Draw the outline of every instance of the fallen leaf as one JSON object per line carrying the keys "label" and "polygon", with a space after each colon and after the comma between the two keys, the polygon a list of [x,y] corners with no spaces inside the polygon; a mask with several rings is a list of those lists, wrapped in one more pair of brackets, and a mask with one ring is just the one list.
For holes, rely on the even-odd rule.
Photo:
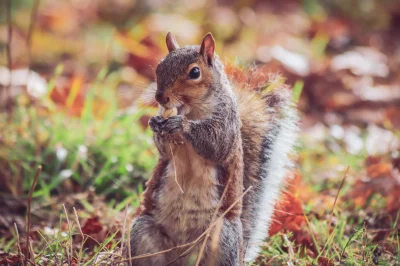
{"label": "fallen leaf", "polygon": [[[89,218],[83,223],[83,227],[81,229],[83,234],[89,236],[85,241],[84,244],[85,247],[90,247],[97,246],[98,244],[103,242],[106,236],[106,231],[105,233],[104,226],[100,223],[99,218],[99,216],[95,216],[90,218]],[[80,235],[77,235],[77,239],[76,240],[78,243],[83,241]]]}
{"label": "fallen leaf", "polygon": [[321,266],[333,266],[335,265],[332,260],[329,259],[325,257],[319,257],[318,260],[318,265]]}
{"label": "fallen leaf", "polygon": [[85,100],[85,96],[83,91],[83,87],[81,84],[81,78],[75,77],[77,78],[68,79],[63,82],[58,83],[55,88],[51,92],[50,97],[53,101],[60,109],[64,108],[70,115],[75,116],[80,116],[83,109],[84,104]]}
{"label": "fallen leaf", "polygon": [[99,222],[99,218],[98,216],[94,216],[94,217],[87,219],[82,228],[82,232],[85,234],[89,235],[93,235],[98,233],[102,231],[103,227],[101,223]]}
{"label": "fallen leaf", "polygon": [[20,265],[23,263],[21,257],[21,256],[15,254],[5,253],[0,251],[0,265]]}
{"label": "fallen leaf", "polygon": [[[386,207],[389,212],[391,211],[400,209],[400,173],[399,169],[393,167],[392,163],[384,162],[379,162],[368,166],[363,178],[357,180],[352,191],[346,196],[347,199],[351,199],[355,202],[355,206],[366,207],[369,198],[374,195],[380,195],[386,198]],[[366,162],[370,163],[370,160]]]}
{"label": "fallen leaf", "polygon": [[291,232],[292,234],[291,240],[294,240],[298,244],[311,250],[315,251],[315,247],[313,247],[313,242],[310,234],[307,229],[307,224],[302,206],[302,201],[299,195],[304,193],[301,188],[301,175],[295,174],[289,185],[288,190],[283,193],[281,198],[279,202],[276,206],[273,217],[273,221],[269,229],[269,235],[273,235],[279,232],[288,233],[286,232]]}

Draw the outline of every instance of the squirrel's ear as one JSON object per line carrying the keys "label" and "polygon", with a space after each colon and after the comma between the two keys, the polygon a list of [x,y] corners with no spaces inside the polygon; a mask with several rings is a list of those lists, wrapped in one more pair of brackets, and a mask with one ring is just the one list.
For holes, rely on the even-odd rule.
{"label": "squirrel's ear", "polygon": [[214,58],[215,42],[213,37],[211,33],[207,33],[207,34],[203,39],[200,50],[200,54],[204,56],[210,66],[212,66],[214,62]]}
{"label": "squirrel's ear", "polygon": [[174,35],[170,32],[168,32],[166,38],[166,42],[169,52],[171,52],[179,48],[179,46],[176,40]]}

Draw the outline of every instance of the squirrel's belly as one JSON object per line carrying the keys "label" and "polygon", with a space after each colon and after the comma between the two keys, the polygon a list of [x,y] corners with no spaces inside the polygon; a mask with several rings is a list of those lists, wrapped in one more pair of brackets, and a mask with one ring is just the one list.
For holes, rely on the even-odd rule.
{"label": "squirrel's belly", "polygon": [[196,154],[192,154],[188,156],[188,152],[187,148],[185,152],[174,152],[175,164],[172,159],[162,180],[164,184],[156,197],[156,207],[154,212],[154,216],[158,223],[162,225],[169,236],[179,243],[184,243],[195,239],[208,227],[212,216],[219,202],[217,175],[216,167],[210,164]]}

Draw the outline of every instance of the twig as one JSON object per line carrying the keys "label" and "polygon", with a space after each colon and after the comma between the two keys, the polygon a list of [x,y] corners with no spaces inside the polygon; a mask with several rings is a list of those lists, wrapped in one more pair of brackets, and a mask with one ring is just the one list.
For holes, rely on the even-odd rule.
{"label": "twig", "polygon": [[16,223],[14,223],[15,228],[16,232],[17,240],[17,244],[19,252],[19,254],[23,256],[22,250],[20,244],[20,238],[18,228]]}
{"label": "twig", "polygon": [[12,0],[6,0],[6,13],[8,29],[8,37],[6,46],[7,62],[8,67],[9,71],[9,82],[8,86],[6,90],[5,97],[6,101],[7,101],[12,98],[11,97],[12,76],[12,52],[11,48],[12,44],[12,21],[11,16]]}
{"label": "twig", "polygon": [[217,220],[208,227],[206,231],[201,234],[196,240],[192,242],[193,244],[188,246],[190,247],[178,257],[178,258],[164,266],[170,265],[176,261],[180,258],[186,256],[198,243],[207,233],[211,231],[213,227],[217,225],[226,214],[243,198],[245,194],[247,194],[253,187],[254,186],[249,186],[244,193],[237,199],[235,201]]}
{"label": "twig", "polygon": [[[216,218],[221,206],[222,206],[222,203],[227,191],[229,186],[232,181],[232,176],[228,181],[225,187],[222,195],[217,206],[217,207],[214,212],[211,221],[211,225],[215,220]],[[200,250],[195,266],[199,266],[203,253],[205,249],[206,244],[210,235],[210,230],[205,237]]]}
{"label": "twig", "polygon": [[123,255],[117,254],[118,253],[106,252],[101,252],[98,254],[103,255],[107,255],[116,257],[123,258]]}
{"label": "twig", "polygon": [[346,169],[346,170],[343,177],[337,193],[334,201],[330,215],[330,216],[328,224],[328,233],[329,233],[331,225],[331,222],[333,214],[337,200],[344,183],[347,176],[349,169],[349,165]]}
{"label": "twig", "polygon": [[275,259],[275,258],[279,257],[279,255],[275,255],[271,257],[265,264],[266,265],[272,265],[272,263]]}
{"label": "twig", "polygon": [[111,229],[107,232],[106,237],[105,239],[93,256],[91,256],[91,258],[87,260],[86,261],[83,265],[83,266],[94,265],[101,265],[101,263],[98,263],[98,257],[101,252],[114,238],[119,232],[118,230],[111,235],[109,236]]}
{"label": "twig", "polygon": [[31,204],[33,192],[35,188],[37,181],[42,169],[42,167],[40,164],[37,168],[32,185],[28,195],[27,204],[28,211],[26,221],[26,242],[25,257],[25,261],[24,262],[26,266],[28,262],[29,248],[29,236],[30,232],[31,214]]}
{"label": "twig", "polygon": [[28,262],[33,265],[37,265],[29,259],[28,258]]}
{"label": "twig", "polygon": [[316,239],[315,235],[312,228],[311,229],[311,225],[310,222],[308,218],[304,213],[303,217],[305,218],[307,225],[308,228],[310,232],[313,242],[318,254],[318,258],[321,254],[321,251],[318,245],[318,243]]}
{"label": "twig", "polygon": [[[131,256],[130,251],[129,253],[129,259],[124,259],[126,260],[120,261],[123,262],[130,261],[130,265],[132,260],[134,260],[146,258],[163,254],[178,249],[190,246],[196,244],[196,240],[191,242],[177,246],[174,247],[169,249],[153,253],[149,253],[132,257]],[[128,235],[128,242],[129,250],[130,250],[130,235]]]}
{"label": "twig", "polygon": [[131,246],[130,231],[128,231],[128,251],[129,265],[132,266],[132,261]]}
{"label": "twig", "polygon": [[[68,213],[64,204],[63,203],[64,213],[65,211],[68,226],[70,239],[70,256],[71,256],[70,258],[67,254],[68,264],[71,265],[72,263],[73,256],[72,233],[72,229],[71,224],[68,217]],[[68,249],[67,250],[68,252]]]}
{"label": "twig", "polygon": [[35,256],[36,258],[32,244],[32,242],[28,243],[30,244],[29,246],[30,250],[29,248],[30,253],[30,257],[33,258],[33,262],[29,259],[28,258],[29,262],[33,265],[37,265],[35,263]]}
{"label": "twig", "polygon": [[79,230],[81,235],[82,241],[80,249],[78,256],[78,258],[77,265],[79,266],[81,262],[81,256],[83,247],[85,242],[85,238],[82,230],[81,227],[79,220],[79,218],[76,211],[75,207],[73,207],[74,212],[74,216]]}
{"label": "twig", "polygon": [[118,263],[114,261],[115,256],[116,257],[120,259],[121,259],[125,258],[121,255],[117,253],[107,252],[99,252],[99,254],[97,254],[101,257],[99,259],[93,262],[93,265],[118,265]]}
{"label": "twig", "polygon": [[363,224],[362,242],[362,265],[364,266],[365,264],[366,255],[367,251],[366,249],[367,245],[366,240],[367,242],[367,237],[368,233],[367,230],[368,230],[365,221]]}
{"label": "twig", "polygon": [[31,13],[31,17],[29,26],[27,34],[26,44],[28,53],[28,70],[30,69],[31,61],[31,44],[34,27],[36,23],[38,8],[40,4],[40,0],[34,0],[34,1]]}
{"label": "twig", "polygon": [[147,258],[163,254],[178,249],[192,246],[198,244],[201,239],[230,211],[253,187],[254,186],[249,186],[242,194],[239,198],[234,201],[231,205],[222,215],[218,217],[216,221],[209,226],[197,239],[191,242],[184,244],[165,250],[153,253],[149,253],[129,258],[120,262],[125,262],[129,260],[135,260],[140,259]]}
{"label": "twig", "polygon": [[285,242],[288,247],[289,255],[289,261],[287,262],[288,266],[293,266],[295,265],[294,262],[295,255],[293,249],[293,248],[289,240],[286,235],[285,233],[283,236]]}
{"label": "twig", "polygon": [[76,211],[75,207],[73,207],[75,218],[77,224],[80,232],[81,236],[84,237],[83,231],[82,231],[78,216]]}
{"label": "twig", "polygon": [[[126,225],[128,210],[128,203],[125,208],[124,220],[122,232],[121,249],[121,257],[123,254],[124,245],[125,239],[125,235]],[[129,230],[128,233],[129,235]]]}
{"label": "twig", "polygon": [[333,214],[337,200],[344,183],[345,179],[346,179],[349,168],[349,166],[348,165],[345,172],[340,185],[334,201],[328,222],[328,239],[322,249],[320,253],[317,257],[316,260],[318,260],[320,256],[322,256],[324,252],[328,252],[325,249],[327,248],[329,243],[332,238],[333,240],[333,234],[336,227],[336,225],[332,232],[330,232],[331,228],[331,219],[332,221]]}
{"label": "twig", "polygon": [[332,246],[332,248],[335,253],[338,259],[340,257],[340,253],[339,253],[338,249],[340,249],[337,244],[333,243]]}
{"label": "twig", "polygon": [[184,192],[177,179],[177,173],[176,168],[175,159],[172,149],[170,142],[169,144],[170,149],[172,156],[174,168],[175,180],[175,181],[181,191],[182,194],[184,194]]}
{"label": "twig", "polygon": [[[223,225],[224,220],[220,220],[218,224],[215,226],[215,230],[211,238],[210,249],[211,254],[215,254],[219,245],[220,237]],[[210,260],[212,261],[208,261],[206,262],[210,264],[208,265],[216,265],[216,262],[214,257],[212,256],[210,256]],[[244,250],[246,250],[245,248]]]}
{"label": "twig", "polygon": [[330,242],[331,239],[333,239],[333,234],[335,230],[336,226],[335,227],[331,233],[331,226],[333,214],[334,210],[335,210],[336,202],[339,197],[340,192],[342,189],[343,185],[348,173],[350,166],[347,166],[347,167],[341,182],[337,193],[335,199],[333,203],[332,209],[329,215],[328,226],[328,239],[322,249],[320,253],[317,257],[316,260],[318,260],[320,256],[322,256],[324,252],[328,252],[325,250]]}

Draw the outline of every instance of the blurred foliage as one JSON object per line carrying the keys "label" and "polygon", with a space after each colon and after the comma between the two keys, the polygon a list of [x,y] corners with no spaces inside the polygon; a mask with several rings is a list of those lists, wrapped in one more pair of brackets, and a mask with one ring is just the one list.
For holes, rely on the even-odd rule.
{"label": "blurred foliage", "polygon": [[[42,175],[35,193],[35,197],[43,196],[48,199],[55,192],[59,193],[84,191],[93,187],[100,193],[122,199],[131,194],[137,192],[136,187],[141,186],[155,163],[156,158],[150,132],[142,127],[138,119],[149,111],[145,109],[137,111],[131,115],[119,113],[116,105],[117,101],[115,93],[104,88],[113,86],[113,74],[104,77],[100,77],[98,81],[90,85],[89,92],[81,106],[73,105],[75,99],[71,98],[72,92],[67,98],[66,104],[67,112],[55,107],[50,95],[57,96],[49,91],[48,96],[40,103],[32,104],[26,96],[22,95],[17,98],[18,106],[11,117],[7,114],[2,113],[0,127],[2,146],[0,150],[1,165],[4,167],[1,181],[7,185],[1,191],[9,191],[16,196],[27,192],[31,186],[37,165],[44,165]],[[75,108],[80,108],[81,117],[70,116]],[[6,169],[12,170],[8,175]],[[9,123],[10,119],[14,122]]]}

